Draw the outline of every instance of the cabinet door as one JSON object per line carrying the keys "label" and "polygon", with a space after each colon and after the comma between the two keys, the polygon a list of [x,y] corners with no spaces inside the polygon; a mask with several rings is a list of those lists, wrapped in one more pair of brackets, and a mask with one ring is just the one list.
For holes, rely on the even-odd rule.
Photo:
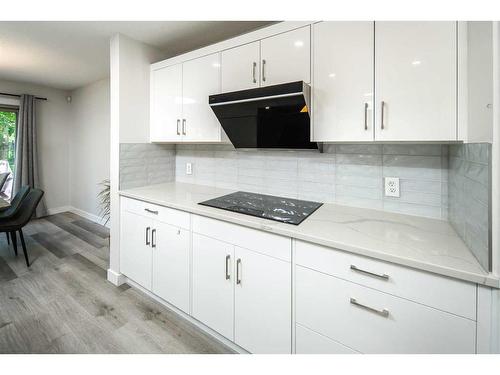
{"label": "cabinet door", "polygon": [[130,212],[122,210],[120,228],[120,272],[124,274],[129,278],[149,290],[151,290],[152,278],[152,255],[151,240],[152,220]]}
{"label": "cabinet door", "polygon": [[375,22],[375,76],[376,98],[375,112],[376,124],[375,129],[376,140],[399,141],[437,141],[456,140],[456,78],[456,22]]}
{"label": "cabinet door", "polygon": [[208,103],[208,96],[220,93],[220,52],[183,63],[183,122],[182,126],[183,140],[188,141],[215,142],[221,140],[221,127],[216,117]]}
{"label": "cabinet door", "polygon": [[320,142],[337,141],[372,141],[374,136],[373,127],[373,67],[374,59],[373,22],[322,22],[314,25],[313,40],[314,67],[313,74],[313,139]]}
{"label": "cabinet door", "polygon": [[291,263],[280,260],[248,250],[236,247],[235,321],[234,342],[253,353],[291,353]]}
{"label": "cabinet door", "polygon": [[151,92],[150,105],[150,138],[151,142],[173,142],[180,141],[181,137],[182,101],[182,64],[178,64],[160,69],[151,71],[150,92]]}
{"label": "cabinet door", "polygon": [[234,337],[233,327],[234,315],[233,280],[234,246],[229,244],[207,237],[194,233],[193,238],[192,283],[193,281],[192,292],[192,316],[232,341]]}
{"label": "cabinet door", "polygon": [[170,225],[158,222],[154,222],[154,226],[155,232],[153,248],[153,283],[152,281],[153,292],[168,302],[187,313],[189,312],[189,247],[190,243],[189,238],[189,231]]}
{"label": "cabinet door", "polygon": [[228,92],[254,88],[259,87],[260,81],[260,42],[258,41],[230,49],[222,52],[221,58],[222,72],[222,92]]}
{"label": "cabinet door", "polygon": [[261,41],[261,86],[265,86],[297,81],[310,82],[310,62],[311,58],[310,51],[310,26],[306,26],[289,32],[270,37]]}

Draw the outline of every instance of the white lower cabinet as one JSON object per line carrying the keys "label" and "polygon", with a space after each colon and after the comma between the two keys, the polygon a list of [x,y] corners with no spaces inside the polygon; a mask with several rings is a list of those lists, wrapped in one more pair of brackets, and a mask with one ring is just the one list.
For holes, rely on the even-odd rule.
{"label": "white lower cabinet", "polygon": [[120,248],[120,271],[128,278],[154,293],[181,310],[189,313],[189,270],[190,230],[186,228],[189,222],[189,214],[181,211],[174,210],[127,198],[121,198]]}
{"label": "white lower cabinet", "polygon": [[[192,313],[194,317],[251,353],[291,353],[291,301],[292,287],[290,262],[264,254],[269,247],[269,243],[274,243],[278,254],[284,256],[287,245],[289,256],[291,251],[290,241],[275,235],[260,237],[261,232],[226,223],[193,216],[193,231],[209,232],[237,242],[249,236],[252,230],[255,234],[247,245],[253,249],[267,249],[262,252],[247,249],[240,246],[193,232],[193,272]],[[241,236],[234,235],[244,228]]]}
{"label": "white lower cabinet", "polygon": [[151,237],[152,223],[151,219],[122,209],[121,216],[120,267],[120,271],[128,277],[150,291],[152,282],[152,258]]}
{"label": "white lower cabinet", "polygon": [[296,354],[357,354],[359,353],[325,336],[311,330],[298,324],[296,326]]}
{"label": "white lower cabinet", "polygon": [[287,262],[238,247],[236,247],[235,257],[236,263],[235,309],[235,330],[234,335],[236,343],[253,353],[291,353],[291,264]]}
{"label": "white lower cabinet", "polygon": [[[476,322],[401,298],[296,265],[296,322],[308,328],[359,352],[364,353],[452,353],[458,354],[475,353]],[[304,345],[298,336],[296,345],[299,349]]]}
{"label": "white lower cabinet", "polygon": [[[449,353],[460,354],[476,352],[476,286],[471,284],[296,240],[294,262],[292,266],[292,244],[290,238],[127,198],[121,198],[120,270],[127,277],[251,353],[345,354],[350,353]],[[292,321],[292,294],[296,316]],[[296,338],[292,346],[292,330]],[[295,271],[292,284],[292,267]]]}
{"label": "white lower cabinet", "polygon": [[157,295],[186,313],[189,313],[189,259],[190,231],[171,225],[159,222],[154,224],[155,230],[155,247],[153,253],[153,270],[152,291]]}
{"label": "white lower cabinet", "polygon": [[233,325],[234,321],[234,294],[233,279],[234,249],[233,245],[201,235],[193,233],[192,292],[192,316],[230,340],[234,339]]}

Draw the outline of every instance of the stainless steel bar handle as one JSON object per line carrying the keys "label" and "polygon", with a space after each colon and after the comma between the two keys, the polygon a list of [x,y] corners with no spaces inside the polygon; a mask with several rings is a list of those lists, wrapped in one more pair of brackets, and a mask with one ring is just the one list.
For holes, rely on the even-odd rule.
{"label": "stainless steel bar handle", "polygon": [[152,228],[148,227],[146,229],[145,239],[145,243],[146,245],[150,245],[149,234],[150,229]]}
{"label": "stainless steel bar handle", "polygon": [[367,130],[368,130],[367,117],[369,116],[367,115],[368,109],[368,103],[365,102],[364,105],[364,129]]}
{"label": "stainless steel bar handle", "polygon": [[225,262],[225,278],[226,280],[230,280],[229,267],[230,255],[226,255]]}
{"label": "stainless steel bar handle", "polygon": [[237,259],[236,266],[236,284],[241,284],[240,270],[241,260],[241,259]]}
{"label": "stainless steel bar handle", "polygon": [[383,317],[387,318],[389,315],[389,310],[385,309],[379,310],[363,304],[359,303],[356,299],[351,297],[350,299],[350,303],[355,306],[366,310],[374,313]]}
{"label": "stainless steel bar handle", "polygon": [[185,135],[186,135],[186,119],[182,119],[182,134]]}
{"label": "stainless steel bar handle", "polygon": [[256,83],[257,82],[256,77],[256,69],[257,63],[255,62],[253,62],[252,74],[253,78],[253,83]]}
{"label": "stainless steel bar handle", "polygon": [[262,61],[262,80],[265,81],[266,81],[265,71],[266,61],[264,58]]}
{"label": "stainless steel bar handle", "polygon": [[158,215],[158,211],[149,209],[147,208],[144,209],[144,210],[149,213],[153,214]]}
{"label": "stainless steel bar handle", "polygon": [[177,135],[181,135],[179,127],[180,127],[180,119],[177,119],[177,123],[176,130]]}
{"label": "stainless steel bar handle", "polygon": [[382,101],[381,104],[381,128],[383,131],[385,127],[384,120],[384,113],[385,105],[385,101]]}
{"label": "stainless steel bar handle", "polygon": [[152,248],[156,248],[156,229],[153,229],[151,233],[152,233],[151,240],[151,246]]}
{"label": "stainless steel bar handle", "polygon": [[354,265],[350,265],[350,269],[356,272],[357,272],[374,277],[381,279],[386,281],[389,280],[389,275],[385,274],[379,274],[364,270],[359,268]]}

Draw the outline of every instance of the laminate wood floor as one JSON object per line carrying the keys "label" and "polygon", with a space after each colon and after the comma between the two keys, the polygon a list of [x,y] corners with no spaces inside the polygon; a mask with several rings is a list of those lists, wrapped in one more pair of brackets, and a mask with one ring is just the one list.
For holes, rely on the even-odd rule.
{"label": "laminate wood floor", "polygon": [[0,234],[0,353],[231,353],[229,349],[171,311],[139,291],[126,285],[117,288],[106,280],[109,250],[109,230],[74,214],[67,212],[32,221],[24,230],[31,263],[29,270],[25,264],[22,252],[15,258],[12,246],[8,246],[4,233]]}

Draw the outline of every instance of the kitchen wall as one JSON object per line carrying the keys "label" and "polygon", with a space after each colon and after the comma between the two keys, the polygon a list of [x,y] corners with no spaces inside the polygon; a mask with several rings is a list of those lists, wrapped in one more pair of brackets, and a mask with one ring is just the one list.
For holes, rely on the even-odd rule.
{"label": "kitchen wall", "polygon": [[109,79],[104,79],[75,90],[71,92],[72,100],[70,107],[71,113],[69,146],[70,172],[69,185],[70,205],[82,214],[98,220],[100,211],[97,195],[102,187],[98,184],[105,179],[109,179],[109,162],[110,122]]}
{"label": "kitchen wall", "polygon": [[175,180],[175,145],[148,144],[140,143],[122,143],[120,146],[120,189],[125,189],[160,183],[171,182]]}
{"label": "kitchen wall", "polygon": [[[448,216],[448,146],[411,144],[400,145],[392,144],[339,144],[325,146],[324,153],[305,151],[237,151],[230,145],[176,145],[176,180],[180,182],[192,183],[292,197],[402,213],[446,220]],[[392,176],[400,178],[401,198],[383,197],[383,177]],[[185,173],[187,161],[193,163],[193,172],[190,176]]]}
{"label": "kitchen wall", "polygon": [[490,229],[491,217],[491,145],[487,143],[453,145],[449,146],[449,221],[468,246],[485,269],[491,270],[491,233]]}
{"label": "kitchen wall", "polygon": [[[67,209],[69,202],[69,145],[68,141],[71,105],[67,103],[66,98],[69,93],[63,90],[55,89],[28,83],[4,81],[0,81],[0,91],[15,94],[22,94],[26,93],[48,98],[48,101],[37,101],[36,106],[39,164],[41,188],[45,191],[44,200],[49,213]],[[0,103],[18,105],[20,100],[14,98],[0,97]]]}

